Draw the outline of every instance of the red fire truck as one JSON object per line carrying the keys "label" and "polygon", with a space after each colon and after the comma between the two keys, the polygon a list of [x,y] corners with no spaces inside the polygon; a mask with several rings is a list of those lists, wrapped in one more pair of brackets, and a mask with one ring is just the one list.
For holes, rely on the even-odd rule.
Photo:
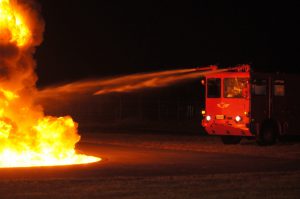
{"label": "red fire truck", "polygon": [[299,79],[299,76],[288,74],[277,74],[255,73],[250,70],[250,65],[243,65],[232,68],[218,70],[214,67],[212,67],[215,72],[208,73],[205,77],[205,82],[206,108],[202,112],[203,116],[202,124],[208,134],[220,136],[224,144],[238,144],[243,137],[255,138],[260,145],[269,145],[274,144],[278,137],[289,134],[300,134],[300,125],[298,120],[300,111],[300,93],[297,92]]}

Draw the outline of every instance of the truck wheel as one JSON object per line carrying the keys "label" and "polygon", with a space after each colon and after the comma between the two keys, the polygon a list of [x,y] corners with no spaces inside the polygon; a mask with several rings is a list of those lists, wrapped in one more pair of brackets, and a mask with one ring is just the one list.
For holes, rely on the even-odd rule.
{"label": "truck wheel", "polygon": [[271,123],[266,123],[268,124],[263,125],[260,133],[258,136],[257,141],[258,144],[262,146],[267,146],[272,145],[276,143],[277,135],[277,133],[275,125]]}
{"label": "truck wheel", "polygon": [[242,138],[239,136],[221,136],[221,139],[223,143],[224,144],[228,145],[239,144]]}

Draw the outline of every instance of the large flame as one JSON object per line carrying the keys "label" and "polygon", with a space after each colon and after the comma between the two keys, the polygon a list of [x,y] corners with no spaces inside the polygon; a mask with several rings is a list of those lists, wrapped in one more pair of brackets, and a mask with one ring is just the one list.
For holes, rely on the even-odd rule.
{"label": "large flame", "polygon": [[16,42],[18,46],[22,46],[26,44],[30,40],[31,36],[31,33],[28,27],[25,22],[24,18],[18,10],[18,6],[10,3],[10,0],[0,0],[0,40],[4,41],[15,42]]}
{"label": "large flame", "polygon": [[35,84],[37,79],[34,71],[35,67],[35,63],[32,57],[34,51],[34,47],[40,44],[42,40],[42,35],[44,28],[43,20],[40,18],[36,9],[39,8],[33,0],[0,0],[0,167],[19,167],[79,164],[94,162],[101,159],[76,153],[75,146],[80,139],[77,129],[77,125],[70,116],[62,117],[58,118],[44,115],[42,108],[34,103],[36,90]]}

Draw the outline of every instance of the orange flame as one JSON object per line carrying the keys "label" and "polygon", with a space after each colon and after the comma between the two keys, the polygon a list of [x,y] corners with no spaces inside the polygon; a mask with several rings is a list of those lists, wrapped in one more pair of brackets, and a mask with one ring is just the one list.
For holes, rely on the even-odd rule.
{"label": "orange flame", "polygon": [[75,149],[75,145],[80,139],[77,129],[78,125],[74,122],[70,116],[55,118],[57,117],[45,116],[40,106],[34,104],[35,99],[33,97],[36,92],[35,83],[37,79],[34,71],[35,63],[32,57],[33,48],[41,42],[43,27],[43,23],[38,19],[38,14],[33,8],[34,1],[29,0],[0,0],[0,105],[0,167],[18,167],[41,166],[76,164],[95,162],[102,159],[96,157],[77,154]]}
{"label": "orange flame", "polygon": [[26,23],[25,24],[25,19],[20,14],[17,5],[15,5],[8,0],[0,0],[0,40],[3,41],[16,42],[18,46],[23,46],[30,41],[31,36],[32,36],[30,31]]}

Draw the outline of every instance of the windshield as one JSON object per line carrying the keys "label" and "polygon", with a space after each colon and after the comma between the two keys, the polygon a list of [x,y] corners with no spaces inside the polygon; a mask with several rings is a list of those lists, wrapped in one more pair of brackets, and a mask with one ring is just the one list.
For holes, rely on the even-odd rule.
{"label": "windshield", "polygon": [[247,98],[248,96],[248,79],[246,78],[225,78],[224,81],[224,98]]}

